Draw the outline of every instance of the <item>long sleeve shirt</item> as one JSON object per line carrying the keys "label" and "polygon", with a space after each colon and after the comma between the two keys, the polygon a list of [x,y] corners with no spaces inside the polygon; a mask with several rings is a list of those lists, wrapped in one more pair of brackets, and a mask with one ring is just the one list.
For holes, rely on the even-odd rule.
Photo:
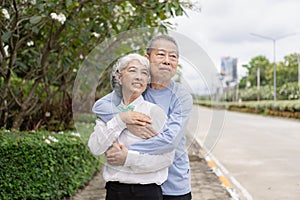
{"label": "long sleeve shirt", "polygon": [[[175,157],[173,163],[169,168],[169,175],[167,181],[162,186],[163,194],[168,195],[182,195],[191,191],[190,180],[190,170],[187,150],[185,145],[186,141],[185,136],[186,127],[188,122],[193,103],[191,95],[187,92],[183,86],[172,81],[168,88],[161,90],[156,90],[148,88],[144,94],[144,99],[162,107],[167,114],[168,120],[162,133],[157,135],[157,136],[147,140],[141,141],[129,146],[130,150],[138,151],[140,153],[156,155],[171,151],[175,149]],[[118,112],[116,106],[122,101],[114,91],[96,102],[93,107],[93,112],[104,121],[108,121],[114,117]]]}
{"label": "long sleeve shirt", "polygon": [[[124,183],[144,184],[155,183],[160,185],[167,179],[168,171],[167,167],[172,163],[174,156],[174,151],[158,155],[142,154],[136,151],[129,150],[127,156],[124,166],[113,166],[106,163],[104,164],[103,175],[105,181],[118,181]],[[98,118],[95,124],[94,131],[91,135],[88,144],[91,151],[94,155],[101,155],[111,146],[114,141],[117,141],[127,147],[139,141],[144,140],[129,132],[126,128],[126,123],[125,125],[117,114],[116,116],[106,123]],[[130,105],[134,106],[134,111],[142,112],[152,117],[152,127],[159,132],[163,129],[166,119],[166,114],[160,107],[144,100],[142,96],[140,96]]]}

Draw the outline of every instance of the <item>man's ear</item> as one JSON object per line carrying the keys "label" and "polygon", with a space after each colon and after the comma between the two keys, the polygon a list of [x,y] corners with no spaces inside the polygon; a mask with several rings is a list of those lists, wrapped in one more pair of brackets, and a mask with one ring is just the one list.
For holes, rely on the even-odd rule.
{"label": "man's ear", "polygon": [[149,55],[148,54],[144,54],[144,58],[145,56],[148,60],[149,59]]}

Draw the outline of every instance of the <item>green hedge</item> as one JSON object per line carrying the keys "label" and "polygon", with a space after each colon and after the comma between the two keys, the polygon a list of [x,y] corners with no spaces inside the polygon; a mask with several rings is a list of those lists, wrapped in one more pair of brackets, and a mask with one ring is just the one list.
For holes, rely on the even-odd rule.
{"label": "green hedge", "polygon": [[99,167],[100,160],[95,158],[89,151],[86,145],[82,141],[80,137],[69,134],[59,134],[45,132],[33,133],[10,133],[2,131],[0,135],[0,199],[4,200],[9,199],[59,199],[73,195],[77,190],[90,180]]}
{"label": "green hedge", "polygon": [[268,115],[283,117],[291,118],[300,119],[300,102],[299,100],[295,100],[275,101],[277,102],[271,101],[256,101],[234,102],[220,102],[216,103],[216,102],[196,100],[195,103],[196,104],[205,106],[230,110],[250,113],[254,113]]}

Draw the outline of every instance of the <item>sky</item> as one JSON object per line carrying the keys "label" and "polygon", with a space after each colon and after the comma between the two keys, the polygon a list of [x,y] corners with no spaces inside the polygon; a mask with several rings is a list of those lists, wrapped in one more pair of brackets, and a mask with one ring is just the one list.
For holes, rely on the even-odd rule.
{"label": "sky", "polygon": [[188,17],[186,16],[177,17],[170,21],[176,24],[176,32],[183,34],[199,45],[208,55],[218,70],[220,69],[221,57],[228,56],[238,59],[238,76],[240,78],[246,74],[246,69],[240,66],[248,63],[253,58],[259,55],[265,55],[272,63],[274,58],[273,53],[273,41],[250,35],[252,33],[276,39],[276,62],[283,61],[284,56],[293,53],[300,53],[300,0],[199,0],[198,2],[201,8],[200,12],[191,11],[187,10]]}

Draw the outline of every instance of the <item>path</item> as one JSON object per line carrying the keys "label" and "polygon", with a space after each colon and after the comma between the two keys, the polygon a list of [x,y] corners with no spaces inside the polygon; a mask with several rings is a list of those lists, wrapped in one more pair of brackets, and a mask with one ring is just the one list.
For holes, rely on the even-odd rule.
{"label": "path", "polygon": [[[208,165],[206,161],[199,153],[200,148],[199,144],[193,141],[189,147],[189,154],[191,169],[191,176],[192,192],[193,200],[227,200],[231,199],[229,194],[225,188],[221,184],[221,183],[216,175],[211,169]],[[81,190],[73,197],[68,200],[105,200],[105,193],[104,182],[101,173],[98,173],[94,178],[85,188]]]}

